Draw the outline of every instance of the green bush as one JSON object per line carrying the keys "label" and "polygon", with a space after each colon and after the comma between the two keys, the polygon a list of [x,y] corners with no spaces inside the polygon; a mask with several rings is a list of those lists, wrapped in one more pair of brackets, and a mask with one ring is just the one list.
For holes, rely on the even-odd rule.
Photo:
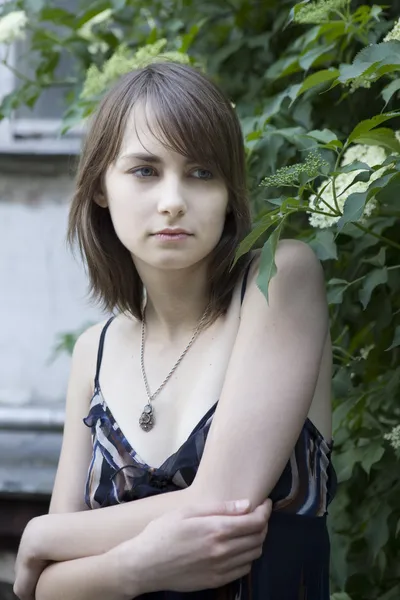
{"label": "green bush", "polygon": [[[3,12],[26,11],[0,24],[0,40],[21,35],[28,28],[37,63],[34,81],[21,76],[19,89],[2,100],[0,115],[7,118],[22,103],[32,107],[43,90],[57,80],[57,63],[64,48],[76,58],[76,71],[67,79],[69,107],[64,120],[63,132],[90,114],[100,94],[121,74],[160,55],[198,65],[214,78],[230,97],[240,115],[245,138],[255,228],[238,250],[238,255],[253,246],[262,247],[262,271],[273,277],[275,248],[280,237],[296,237],[310,244],[325,266],[334,354],[334,461],[341,484],[331,510],[332,565],[332,588],[334,600],[394,600],[400,597],[400,565],[398,558],[400,519],[399,451],[400,443],[400,199],[400,110],[396,110],[400,93],[400,40],[399,1],[392,2],[390,7],[345,0],[305,1],[295,5],[290,1],[214,0],[149,0],[145,8],[136,0],[82,2],[77,16],[44,0],[17,0],[6,3]],[[45,28],[49,22],[57,27]]]}

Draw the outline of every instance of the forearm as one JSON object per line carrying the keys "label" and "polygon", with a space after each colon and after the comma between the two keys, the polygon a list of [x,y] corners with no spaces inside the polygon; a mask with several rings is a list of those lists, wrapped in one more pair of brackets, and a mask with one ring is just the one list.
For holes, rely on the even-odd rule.
{"label": "forearm", "polygon": [[[151,521],[169,511],[193,505],[190,487],[179,491],[167,493],[110,507],[74,513],[60,514],[51,514],[39,518],[39,529],[35,541],[34,556],[43,560],[60,561],[66,561],[103,554],[121,543],[138,535]],[[40,519],[45,519],[46,527],[40,526]]]}
{"label": "forearm", "polygon": [[129,600],[139,595],[139,587],[135,583],[132,568],[129,573],[130,581],[129,591],[125,579],[125,574],[110,553],[97,556],[89,557],[58,563],[53,563],[44,570],[37,584],[35,598],[37,600],[83,600]]}

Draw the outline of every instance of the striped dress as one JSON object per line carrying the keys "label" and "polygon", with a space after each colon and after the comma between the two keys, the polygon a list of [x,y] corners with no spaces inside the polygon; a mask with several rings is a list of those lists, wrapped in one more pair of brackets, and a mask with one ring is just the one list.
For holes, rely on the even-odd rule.
{"label": "striped dress", "polygon": [[[166,591],[144,595],[150,600],[180,600],[184,597],[196,600],[329,600],[329,569],[330,547],[327,526],[327,510],[336,490],[336,477],[331,461],[332,443],[328,443],[310,420],[306,419],[302,430],[279,480],[270,495],[273,507],[262,555],[253,565],[250,575],[218,590],[184,593]],[[200,462],[217,403],[204,416],[181,447],[157,469],[148,465],[128,442],[107,404],[100,387],[99,376],[106,331],[113,318],[104,327],[100,339],[94,392],[88,416],[83,421],[92,430],[93,452],[86,483],[85,500],[89,508],[97,509],[185,488],[193,482]]]}

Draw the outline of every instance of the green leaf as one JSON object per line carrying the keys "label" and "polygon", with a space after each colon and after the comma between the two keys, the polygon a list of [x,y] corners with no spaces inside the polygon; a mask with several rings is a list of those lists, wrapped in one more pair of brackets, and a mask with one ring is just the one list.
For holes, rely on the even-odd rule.
{"label": "green leaf", "polygon": [[363,285],[359,293],[359,298],[365,310],[369,303],[373,290],[379,285],[387,283],[388,277],[388,272],[386,267],[379,269],[375,269],[368,274],[363,281]]}
{"label": "green leaf", "polygon": [[377,267],[384,267],[386,260],[386,247],[381,247],[377,255],[373,256],[375,257],[367,258],[363,259],[362,262],[370,264]]}
{"label": "green leaf", "polygon": [[325,69],[312,74],[307,77],[302,83],[300,88],[297,93],[296,97],[298,97],[307,91],[317,86],[331,81],[337,78],[339,71],[333,68],[331,69]]}
{"label": "green leaf", "polygon": [[354,63],[368,63],[371,65],[377,62],[388,60],[393,61],[393,63],[400,61],[400,46],[395,40],[390,42],[386,42],[375,44],[370,44],[358,52],[354,60]]}
{"label": "green leaf", "polygon": [[400,326],[397,326],[395,330],[394,337],[392,343],[386,350],[387,351],[389,351],[396,347],[400,346]]}
{"label": "green leaf", "polygon": [[76,19],[75,15],[61,8],[45,6],[41,12],[40,17],[41,21],[48,21],[57,24],[65,25],[71,28],[74,28]]}
{"label": "green leaf", "polygon": [[359,221],[363,214],[367,197],[367,191],[363,192],[357,192],[350,194],[346,200],[344,205],[343,214],[337,224],[337,231],[340,232],[347,223],[352,222]]}
{"label": "green leaf", "polygon": [[354,406],[354,399],[350,398],[339,404],[335,409],[333,413],[333,418],[332,425],[333,435],[336,436],[336,431],[341,428],[349,413]]}
{"label": "green leaf", "polygon": [[249,251],[262,234],[266,232],[268,229],[279,217],[276,210],[270,212],[263,216],[261,220],[257,222],[255,226],[251,232],[240,244],[237,250],[234,261],[233,265],[235,265],[238,259]]}
{"label": "green leaf", "polygon": [[400,91],[400,78],[393,81],[383,88],[381,94],[385,102],[385,108],[393,96],[396,92]]}
{"label": "green leaf", "polygon": [[339,304],[342,302],[344,293],[350,285],[350,283],[344,280],[338,279],[331,279],[327,285],[327,296],[328,304]]}
{"label": "green leaf", "polygon": [[386,128],[379,128],[362,134],[354,139],[352,143],[384,147],[388,150],[393,152],[400,153],[400,143],[396,137],[393,130]]}
{"label": "green leaf", "polygon": [[398,584],[387,592],[380,596],[379,596],[378,600],[398,600],[400,597],[400,584]]}
{"label": "green leaf", "polygon": [[400,116],[400,112],[396,111],[391,111],[393,112],[386,113],[372,117],[372,118],[361,121],[353,130],[350,134],[348,141],[349,143],[370,131],[382,123],[393,118]]}
{"label": "green leaf", "polygon": [[317,232],[315,236],[309,243],[310,247],[313,249],[317,256],[321,261],[333,259],[338,259],[337,248],[334,239],[334,233],[329,230],[322,230]]}
{"label": "green leaf", "polygon": [[350,448],[341,453],[337,452],[336,456],[333,457],[334,466],[337,474],[338,480],[340,482],[348,481],[351,477],[353,473],[354,466],[362,460],[364,452],[364,448],[354,447],[350,447]]}
{"label": "green leaf", "polygon": [[376,197],[378,201],[381,205],[393,206],[397,207],[399,203],[400,191],[400,173],[396,173],[382,189],[377,193]]}
{"label": "green leaf", "polygon": [[367,539],[373,563],[374,563],[380,551],[386,544],[389,538],[388,518],[392,511],[392,509],[388,504],[382,503],[378,511],[372,517],[372,514],[366,524],[365,535],[366,539]]}
{"label": "green leaf", "polygon": [[400,56],[399,47],[396,42],[385,42],[387,43],[370,44],[359,52],[351,65],[347,64],[340,65],[340,74],[337,80],[344,84],[351,80],[366,74],[379,76],[383,74],[382,69],[385,69],[385,65],[389,70],[397,69],[400,64]]}
{"label": "green leaf", "polygon": [[112,4],[113,8],[115,11],[119,11],[123,9],[124,8],[126,4],[126,0],[112,0]]}
{"label": "green leaf", "polygon": [[299,61],[299,65],[306,71],[322,56],[335,48],[335,44],[331,44],[327,45],[317,45],[304,53],[300,55]]}
{"label": "green leaf", "polygon": [[349,564],[348,555],[350,550],[351,540],[350,536],[339,533],[335,531],[333,535],[331,535],[331,558],[332,574],[336,582],[338,582],[340,588],[344,588],[346,586],[346,582],[348,575]]}
{"label": "green leaf", "polygon": [[337,592],[330,596],[330,600],[352,600],[352,599],[347,593],[343,592]]}
{"label": "green leaf", "polygon": [[284,100],[288,95],[286,90],[279,94],[266,99],[264,105],[262,114],[260,118],[260,126],[264,126],[267,121],[273,116],[278,113]]}
{"label": "green leaf", "polygon": [[25,3],[28,9],[35,13],[41,11],[42,9],[45,5],[45,0],[25,0]]}
{"label": "green leaf", "polygon": [[284,77],[293,73],[300,70],[298,63],[298,55],[295,56],[283,57],[271,65],[267,70],[265,74],[265,78],[274,80],[279,78]]}
{"label": "green leaf", "polygon": [[384,447],[378,442],[374,441],[369,444],[366,449],[361,464],[366,473],[369,475],[372,465],[380,461],[385,452]]}
{"label": "green leaf", "polygon": [[275,254],[280,235],[282,228],[283,220],[278,227],[273,231],[264,245],[261,254],[259,274],[257,278],[257,283],[258,287],[265,297],[268,304],[268,294],[270,281],[278,271],[275,262]]}
{"label": "green leaf", "polygon": [[342,167],[333,173],[333,175],[343,173],[348,173],[357,170],[362,170],[371,171],[371,167],[366,163],[359,161],[355,161],[351,163]]}
{"label": "green leaf", "polygon": [[307,137],[310,137],[320,142],[327,143],[334,141],[341,143],[337,138],[336,134],[331,131],[332,130],[326,129],[322,129],[324,130],[313,130],[307,133]]}

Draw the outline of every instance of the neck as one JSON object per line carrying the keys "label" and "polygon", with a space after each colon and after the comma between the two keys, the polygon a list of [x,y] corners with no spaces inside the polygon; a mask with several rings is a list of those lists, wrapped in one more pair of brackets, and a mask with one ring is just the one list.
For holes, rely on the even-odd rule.
{"label": "neck", "polygon": [[166,337],[171,340],[194,330],[202,317],[208,303],[208,290],[206,265],[193,266],[189,269],[169,270],[155,269],[146,265],[136,265],[147,294],[147,299],[145,317],[146,325],[157,331],[162,337]]}

